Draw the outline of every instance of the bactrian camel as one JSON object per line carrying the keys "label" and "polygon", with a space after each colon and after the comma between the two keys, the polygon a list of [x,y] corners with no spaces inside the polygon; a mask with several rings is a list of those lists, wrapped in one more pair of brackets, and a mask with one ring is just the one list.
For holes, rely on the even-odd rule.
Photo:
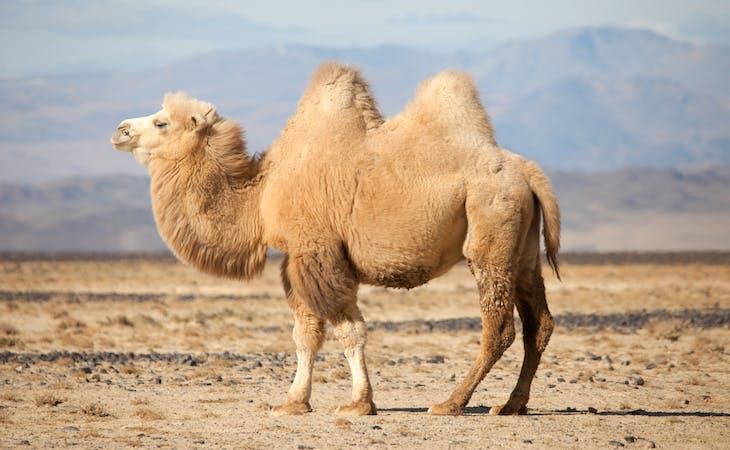
{"label": "bactrian camel", "polygon": [[491,408],[493,414],[524,414],[533,378],[554,326],[547,306],[541,268],[539,235],[541,214],[547,259],[557,276],[560,220],[558,207],[549,182],[537,165],[496,145],[491,125],[471,77],[455,71],[441,72],[421,84],[410,104],[398,115],[385,121],[358,70],[328,61],[315,71],[295,113],[268,151],[256,158],[248,154],[240,125],[220,116],[213,106],[179,93],[166,95],[161,112],[123,121],[110,140],[117,149],[131,152],[150,172],[153,213],[160,234],[178,258],[207,273],[246,280],[260,273],[270,247],[285,253],[280,274],[294,318],[294,337],[298,367],[284,403],[272,410],[274,415],[311,412],[310,401],[313,365],[329,322],[342,345],[352,373],[352,402],[337,409],[339,414],[360,415],[377,413],[364,356],[366,325],[356,303],[360,283],[397,288],[413,288],[437,277],[465,258],[478,286],[483,330],[478,355],[467,375],[445,402],[430,407],[431,414],[461,415],[475,388],[516,337],[512,312],[516,306],[523,325],[524,359],[519,379],[506,404]]}

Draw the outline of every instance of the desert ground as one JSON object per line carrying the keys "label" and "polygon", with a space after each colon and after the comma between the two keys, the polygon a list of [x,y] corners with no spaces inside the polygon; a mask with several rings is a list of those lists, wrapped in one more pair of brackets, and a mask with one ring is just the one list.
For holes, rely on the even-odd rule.
{"label": "desert ground", "polygon": [[548,300],[557,325],[534,382],[527,416],[491,417],[488,407],[505,402],[518,375],[522,356],[521,335],[480,385],[462,417],[438,417],[427,414],[429,405],[444,400],[466,373],[477,352],[480,335],[476,288],[465,265],[413,291],[361,286],[359,303],[370,328],[367,355],[379,415],[363,417],[337,417],[335,407],[350,400],[350,373],[337,341],[329,337],[316,363],[311,414],[273,418],[268,410],[282,401],[296,370],[291,318],[279,280],[278,261],[272,257],[262,277],[248,283],[205,276],[169,257],[50,256],[0,255],[0,448],[129,448],[343,448],[348,447],[455,448],[730,448],[730,256],[698,253],[674,255],[584,255],[564,258],[561,283],[545,268]]}

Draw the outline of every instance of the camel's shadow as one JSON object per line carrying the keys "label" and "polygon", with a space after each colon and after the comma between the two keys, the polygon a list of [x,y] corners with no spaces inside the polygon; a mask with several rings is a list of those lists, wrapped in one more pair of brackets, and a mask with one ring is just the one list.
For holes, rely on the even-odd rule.
{"label": "camel's shadow", "polygon": [[[577,415],[618,416],[635,416],[658,417],[730,417],[730,413],[723,412],[701,411],[648,411],[643,409],[627,410],[609,410],[603,411],[583,410],[568,408],[569,409],[547,410],[528,409],[527,416]],[[406,407],[402,408],[379,408],[380,413],[381,412],[427,413],[428,408],[413,408]],[[488,406],[465,407],[464,415],[489,415],[490,407]]]}

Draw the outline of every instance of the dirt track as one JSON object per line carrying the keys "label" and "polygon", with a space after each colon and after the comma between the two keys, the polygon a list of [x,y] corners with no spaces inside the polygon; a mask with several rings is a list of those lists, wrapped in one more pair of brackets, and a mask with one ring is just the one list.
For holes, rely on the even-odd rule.
{"label": "dirt track", "polygon": [[349,397],[349,371],[337,343],[329,338],[315,366],[314,412],[305,416],[272,418],[268,407],[282,401],[295,370],[290,315],[282,295],[275,264],[269,266],[261,279],[245,284],[208,278],[167,258],[4,258],[0,267],[0,447],[123,447],[322,448],[355,446],[444,448],[527,447],[728,448],[730,413],[730,266],[717,257],[688,261],[672,257],[657,264],[623,257],[606,264],[566,259],[561,284],[546,273],[549,302],[558,326],[534,383],[527,417],[489,417],[488,406],[505,401],[517,377],[522,351],[517,341],[478,388],[464,416],[455,418],[434,417],[425,413],[430,404],[443,400],[471,365],[480,338],[476,294],[471,277],[463,266],[421,288],[409,291],[362,287],[359,301],[370,328],[367,353],[379,416],[339,419],[332,411]]}

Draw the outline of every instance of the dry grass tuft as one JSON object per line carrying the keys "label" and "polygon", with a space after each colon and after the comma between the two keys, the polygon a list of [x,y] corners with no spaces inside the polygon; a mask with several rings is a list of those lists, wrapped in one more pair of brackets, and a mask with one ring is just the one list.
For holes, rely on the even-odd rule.
{"label": "dry grass tuft", "polygon": [[135,366],[131,365],[125,365],[120,368],[120,373],[127,375],[138,375],[140,374],[140,370]]}
{"label": "dry grass tuft", "polygon": [[0,347],[14,347],[19,346],[23,343],[18,337],[19,331],[16,327],[3,321],[0,325]]}
{"label": "dry grass tuft", "polygon": [[679,318],[674,318],[670,319],[651,319],[647,325],[648,332],[657,339],[665,339],[671,341],[677,341],[685,332],[685,321]]}
{"label": "dry grass tuft", "polygon": [[101,404],[97,403],[89,403],[81,408],[80,411],[84,414],[89,416],[98,417],[110,417],[111,415]]}
{"label": "dry grass tuft", "polygon": [[0,336],[0,347],[14,347],[22,345],[22,341],[16,337],[10,336]]}
{"label": "dry grass tuft", "polygon": [[82,439],[97,438],[103,437],[102,436],[98,429],[85,427],[86,428],[81,429],[77,436]]}
{"label": "dry grass tuft", "polygon": [[52,406],[54,407],[66,401],[65,399],[60,397],[55,394],[51,393],[45,393],[47,394],[42,394],[35,397],[34,401],[35,405],[39,407],[44,406]]}
{"label": "dry grass tuft", "polygon": [[99,322],[100,325],[107,326],[118,326],[133,327],[136,325],[125,315],[119,315],[115,317],[107,317],[103,320]]}
{"label": "dry grass tuft", "polygon": [[702,355],[709,353],[713,353],[722,354],[725,352],[725,346],[723,343],[715,341],[705,336],[697,336],[694,343],[692,347],[692,352],[697,354]]}
{"label": "dry grass tuft", "polygon": [[0,322],[0,335],[9,336],[14,336],[19,334],[19,330],[14,326],[8,323],[4,322]]}
{"label": "dry grass tuft", "polygon": [[342,418],[337,418],[335,421],[335,425],[339,427],[348,427],[352,425],[352,422],[346,419]]}
{"label": "dry grass tuft", "polygon": [[61,321],[57,326],[57,330],[62,331],[68,330],[76,332],[79,332],[83,330],[87,327],[86,323],[76,319],[68,318]]}
{"label": "dry grass tuft", "polygon": [[160,420],[164,419],[164,415],[160,413],[149,408],[137,408],[134,414],[138,417],[143,420]]}
{"label": "dry grass tuft", "polygon": [[11,414],[9,410],[5,408],[1,409],[0,410],[0,423],[10,423],[11,421]]}
{"label": "dry grass tuft", "polygon": [[333,378],[337,380],[348,380],[350,377],[350,373],[348,369],[344,368],[334,368],[330,373]]}
{"label": "dry grass tuft", "polygon": [[7,391],[5,392],[1,392],[0,395],[0,400],[18,403],[22,401],[22,398],[15,392],[11,391]]}

